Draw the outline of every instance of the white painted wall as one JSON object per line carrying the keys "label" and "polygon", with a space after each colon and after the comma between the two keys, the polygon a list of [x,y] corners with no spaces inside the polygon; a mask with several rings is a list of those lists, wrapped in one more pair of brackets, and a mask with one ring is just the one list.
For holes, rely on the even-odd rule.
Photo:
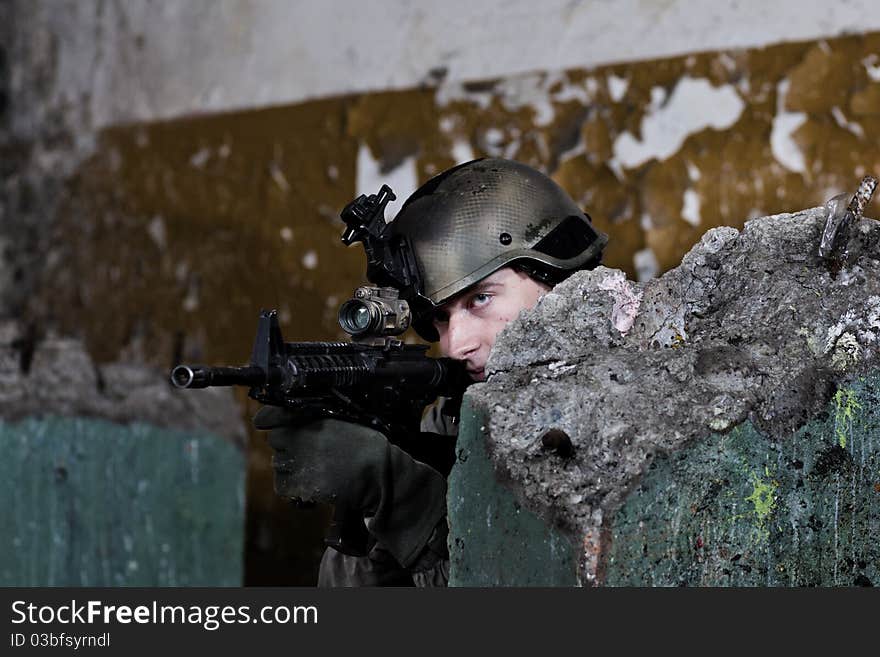
{"label": "white painted wall", "polygon": [[372,90],[413,87],[429,79],[431,70],[446,68],[448,82],[482,79],[538,70],[556,70],[668,56],[697,51],[752,46],[880,29],[880,15],[873,0],[840,0],[825,2],[794,0],[590,0],[443,0],[124,0],[18,0],[25,3],[40,2],[43,22],[68,27],[60,46],[59,92],[76,100],[88,93],[94,127],[124,122],[170,118],[189,114],[292,103],[312,98]]}

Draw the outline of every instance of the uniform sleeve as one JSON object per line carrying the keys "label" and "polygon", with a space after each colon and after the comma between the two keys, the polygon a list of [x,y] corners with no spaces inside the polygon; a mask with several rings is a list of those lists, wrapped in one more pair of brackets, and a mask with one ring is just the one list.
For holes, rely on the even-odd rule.
{"label": "uniform sleeve", "polygon": [[[447,586],[449,574],[449,563],[448,558],[441,559],[437,564],[427,570],[412,572],[399,564],[386,549],[378,543],[367,556],[359,557],[346,555],[331,548],[326,549],[321,561],[318,579],[318,587],[398,586],[405,587],[417,586],[422,587]],[[439,398],[435,403],[427,407],[421,421],[421,431],[430,434],[453,437],[457,435],[458,427],[449,416],[443,414],[443,408],[446,402],[445,398]]]}

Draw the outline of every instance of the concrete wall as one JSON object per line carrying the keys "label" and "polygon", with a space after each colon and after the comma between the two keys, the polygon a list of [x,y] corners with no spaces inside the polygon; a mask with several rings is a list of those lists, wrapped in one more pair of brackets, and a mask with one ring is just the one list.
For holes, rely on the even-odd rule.
{"label": "concrete wall", "polygon": [[786,1],[770,3],[724,0],[699,7],[688,1],[564,1],[492,0],[475,4],[466,0],[449,0],[441,9],[425,1],[387,0],[372,3],[269,0],[183,0],[114,2],[65,0],[38,4],[38,27],[63,36],[57,43],[62,81],[58,93],[86,104],[95,127],[204,113],[297,103],[314,98],[395,89],[496,78],[537,71],[555,71],[669,57],[694,52],[758,47],[785,41],[811,40],[880,29],[880,21],[869,0],[833,4]]}
{"label": "concrete wall", "polygon": [[451,581],[458,584],[633,586],[873,586],[880,576],[880,449],[877,399],[880,332],[880,222],[865,218],[852,228],[848,258],[835,269],[817,255],[826,216],[821,208],[750,220],[741,232],[727,226],[709,231],[678,267],[644,284],[627,281],[622,272],[601,267],[572,275],[500,332],[487,365],[488,381],[469,387],[449,493]]}
{"label": "concrete wall", "polygon": [[243,583],[244,539],[245,430],[231,392],[217,388],[185,396],[171,394],[165,372],[132,361],[96,364],[77,339],[35,335],[14,321],[0,321],[0,448],[5,456],[0,467],[0,524],[4,529],[0,549],[0,585],[11,586],[239,586]]}

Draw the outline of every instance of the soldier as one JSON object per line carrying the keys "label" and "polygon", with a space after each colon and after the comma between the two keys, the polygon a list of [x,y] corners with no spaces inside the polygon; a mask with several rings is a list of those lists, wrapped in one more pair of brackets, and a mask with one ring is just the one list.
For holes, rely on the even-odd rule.
{"label": "soldier", "polygon": [[[443,355],[461,361],[474,382],[486,379],[486,364],[497,333],[523,310],[533,307],[543,294],[575,271],[597,267],[608,238],[594,229],[589,218],[553,180],[525,164],[499,159],[481,159],[456,166],[432,178],[409,197],[392,223],[393,230],[404,237],[416,259],[420,275],[420,288],[408,298],[414,316],[413,327],[422,338],[438,344]],[[283,409],[267,406],[254,418],[256,428],[270,430],[269,440],[275,451],[276,492],[287,497],[305,497],[330,502],[346,499],[365,519],[374,544],[367,556],[350,556],[329,547],[323,556],[318,583],[322,586],[393,585],[445,585],[448,579],[446,483],[457,427],[442,411],[443,400],[427,409],[421,426],[426,441],[450,436],[443,447],[450,458],[440,460],[449,466],[432,467],[411,457],[373,429],[327,418],[302,424]]]}

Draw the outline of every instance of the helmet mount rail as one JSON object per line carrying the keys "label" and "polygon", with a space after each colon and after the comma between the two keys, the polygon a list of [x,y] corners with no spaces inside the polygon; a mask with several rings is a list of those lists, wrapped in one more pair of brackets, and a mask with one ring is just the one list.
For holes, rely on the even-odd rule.
{"label": "helmet mount rail", "polygon": [[367,258],[367,279],[376,285],[396,288],[403,294],[413,293],[418,294],[421,280],[420,273],[408,241],[403,235],[393,235],[389,224],[385,218],[385,209],[388,203],[396,199],[394,192],[387,184],[383,184],[378,193],[367,196],[362,194],[345,206],[340,215],[346,226],[341,238],[343,243],[348,246],[357,242],[362,242]]}

